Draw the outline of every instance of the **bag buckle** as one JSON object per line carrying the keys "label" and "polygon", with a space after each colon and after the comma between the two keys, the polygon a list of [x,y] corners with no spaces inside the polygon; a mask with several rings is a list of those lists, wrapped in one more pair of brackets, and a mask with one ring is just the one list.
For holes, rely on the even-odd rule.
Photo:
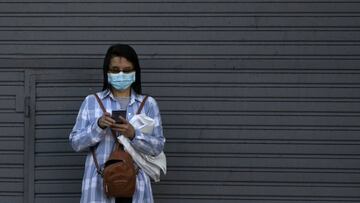
{"label": "bag buckle", "polygon": [[98,176],[99,174],[102,178],[104,175],[103,170],[97,170]]}

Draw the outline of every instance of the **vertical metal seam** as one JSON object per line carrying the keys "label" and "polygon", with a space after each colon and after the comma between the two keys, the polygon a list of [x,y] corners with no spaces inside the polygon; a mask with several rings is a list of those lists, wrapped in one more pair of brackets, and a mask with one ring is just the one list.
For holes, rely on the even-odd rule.
{"label": "vertical metal seam", "polygon": [[35,119],[34,115],[35,109],[34,111],[35,104],[34,106],[35,98],[35,75],[31,74],[31,70],[25,70],[25,89],[24,87],[25,104],[24,115],[25,119],[24,120],[24,194],[23,203],[33,203],[34,201],[34,143],[34,119]]}

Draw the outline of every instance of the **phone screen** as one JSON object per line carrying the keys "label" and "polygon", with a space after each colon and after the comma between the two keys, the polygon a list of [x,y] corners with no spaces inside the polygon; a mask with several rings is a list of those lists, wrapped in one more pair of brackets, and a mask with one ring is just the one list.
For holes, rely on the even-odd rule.
{"label": "phone screen", "polygon": [[120,116],[126,119],[126,110],[113,110],[112,113],[111,117],[117,122],[115,123],[121,123],[121,121],[119,117]]}

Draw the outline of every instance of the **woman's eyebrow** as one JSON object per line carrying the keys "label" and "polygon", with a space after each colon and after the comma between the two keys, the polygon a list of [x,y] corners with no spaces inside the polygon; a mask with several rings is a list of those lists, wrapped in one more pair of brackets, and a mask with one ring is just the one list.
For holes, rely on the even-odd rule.
{"label": "woman's eyebrow", "polygon": [[120,68],[118,66],[114,65],[115,66],[110,66],[110,68]]}
{"label": "woman's eyebrow", "polygon": [[[123,69],[131,69],[133,67],[130,66],[126,66],[128,67],[124,67]],[[116,68],[121,69],[119,67],[115,65],[116,66],[112,66],[109,68]]]}

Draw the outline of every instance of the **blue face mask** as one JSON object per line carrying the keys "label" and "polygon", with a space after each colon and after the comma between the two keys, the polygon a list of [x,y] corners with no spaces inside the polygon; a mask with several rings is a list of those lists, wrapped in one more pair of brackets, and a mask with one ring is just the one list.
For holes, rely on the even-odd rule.
{"label": "blue face mask", "polygon": [[124,90],[131,86],[132,83],[135,82],[135,70],[134,72],[128,73],[122,73],[124,72],[116,73],[107,73],[108,79],[108,81],[115,89],[120,90]]}

